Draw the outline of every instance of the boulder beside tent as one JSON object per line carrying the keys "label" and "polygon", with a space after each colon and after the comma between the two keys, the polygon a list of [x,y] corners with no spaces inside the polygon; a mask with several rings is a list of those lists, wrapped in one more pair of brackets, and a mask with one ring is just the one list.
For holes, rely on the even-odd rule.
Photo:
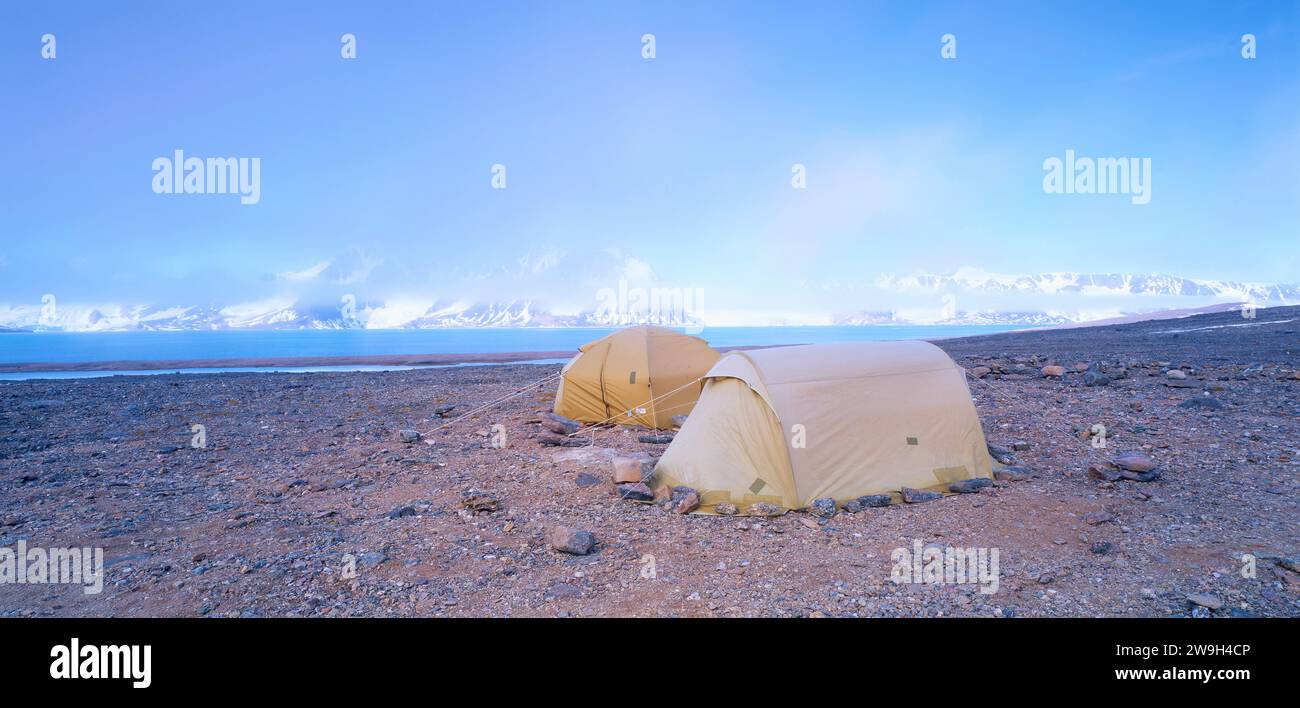
{"label": "boulder beside tent", "polygon": [[670,427],[672,416],[690,413],[703,387],[702,378],[719,359],[719,353],[709,347],[704,340],[662,327],[636,326],[623,329],[582,346],[576,356],[564,366],[553,410],[556,414],[587,423],[605,422],[665,429]]}
{"label": "boulder beside tent", "polygon": [[655,467],[655,486],[687,486],[699,491],[702,512],[724,502],[743,510],[761,501],[788,509],[808,507],[815,499],[830,497],[841,503],[867,495],[898,493],[904,487],[945,491],[953,481],[992,477],[992,462],[962,369],[935,345],[918,341],[806,345],[726,353],[705,377],[705,385],[691,415]]}

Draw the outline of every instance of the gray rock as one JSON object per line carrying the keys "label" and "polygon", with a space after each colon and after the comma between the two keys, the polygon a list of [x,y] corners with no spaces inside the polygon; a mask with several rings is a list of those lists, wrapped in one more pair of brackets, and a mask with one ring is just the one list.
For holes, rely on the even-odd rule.
{"label": "gray rock", "polygon": [[1204,607],[1211,610],[1218,610],[1222,608],[1224,604],[1222,599],[1214,595],[1206,593],[1191,593],[1185,596],[1187,600],[1194,605]]}
{"label": "gray rock", "polygon": [[581,589],[571,584],[560,582],[556,582],[549,586],[544,594],[544,598],[549,600],[556,599],[564,599],[579,598],[582,594]]}
{"label": "gray rock", "polygon": [[758,502],[750,505],[745,513],[752,516],[771,517],[779,516],[783,513],[783,509],[779,506],[774,504],[762,502]]}
{"label": "gray rock", "polygon": [[1156,463],[1149,457],[1139,452],[1123,452],[1113,458],[1112,463],[1122,469],[1134,472],[1146,472],[1155,469]]}
{"label": "gray rock", "polygon": [[892,496],[888,494],[879,494],[875,495],[868,495],[860,497],[856,500],[863,508],[878,508],[887,507],[892,504]]}
{"label": "gray rock", "polygon": [[717,514],[725,516],[732,516],[737,514],[739,510],[734,504],[726,503],[720,503],[715,505],[713,511]]}
{"label": "gray rock", "polygon": [[1196,408],[1210,410],[1218,410],[1223,408],[1222,402],[1206,393],[1202,395],[1190,398],[1177,405],[1181,408]]}
{"label": "gray rock", "polygon": [[832,518],[837,513],[837,506],[836,501],[832,498],[817,498],[809,508],[809,512],[816,516],[823,518]]}
{"label": "gray rock", "polygon": [[1149,482],[1159,478],[1161,475],[1159,468],[1144,472],[1136,472],[1128,470],[1120,470],[1119,473],[1125,479],[1138,482]]}
{"label": "gray rock", "polygon": [[595,538],[591,532],[567,527],[556,526],[549,529],[547,533],[547,537],[550,544],[555,550],[574,555],[585,555],[591,552],[595,545]]}
{"label": "gray rock", "polygon": [[687,419],[687,415],[675,415],[671,417],[671,424],[675,427],[679,428],[683,426]]}
{"label": "gray rock", "polygon": [[399,438],[401,442],[409,444],[417,442],[422,439],[422,434],[418,431],[406,429],[408,430],[399,430]]}
{"label": "gray rock", "polygon": [[675,512],[679,514],[687,514],[697,509],[700,505],[700,497],[698,493],[695,489],[684,486],[677,486],[673,488],[671,495],[671,503]]}
{"label": "gray rock", "polygon": [[1110,384],[1112,378],[1100,372],[1091,369],[1084,372],[1083,378],[1085,386],[1106,386]]}
{"label": "gray rock", "polygon": [[575,480],[577,486],[584,488],[594,486],[601,483],[601,479],[595,475],[585,472],[581,472],[576,475]]}
{"label": "gray rock", "polygon": [[1098,541],[1093,543],[1092,543],[1089,550],[1093,553],[1099,555],[1104,555],[1108,554],[1113,550],[1113,546],[1110,542],[1104,541]]}
{"label": "gray rock", "polygon": [[1009,465],[994,471],[994,479],[998,481],[1024,481],[1029,479],[1034,476],[1034,472],[1030,469],[1023,466]]}
{"label": "gray rock", "polygon": [[386,554],[382,552],[367,552],[358,557],[357,562],[358,567],[365,568],[373,568],[378,566],[389,560]]}
{"label": "gray rock", "polygon": [[990,456],[1002,464],[1012,464],[1014,461],[1014,456],[1011,450],[989,443],[987,446]]}
{"label": "gray rock", "polygon": [[631,501],[646,502],[653,501],[654,497],[653,491],[644,483],[625,483],[616,485],[616,490],[620,498]]}
{"label": "gray rock", "polygon": [[942,494],[938,492],[919,490],[907,487],[902,487],[901,492],[904,502],[909,503],[921,503],[941,498]]}
{"label": "gray rock", "polygon": [[551,412],[543,414],[541,422],[543,426],[552,432],[558,435],[571,435],[579,431],[582,426],[579,422]]}
{"label": "gray rock", "polygon": [[399,506],[388,513],[387,518],[392,519],[397,519],[410,516],[416,516],[418,512],[415,507],[407,505],[408,506]]}
{"label": "gray rock", "polygon": [[539,444],[544,446],[563,447],[586,447],[591,445],[591,440],[583,438],[560,437],[554,436],[545,436],[538,439]]}
{"label": "gray rock", "polygon": [[845,502],[842,506],[843,510],[848,513],[857,513],[863,510],[863,505],[858,500],[854,499]]}
{"label": "gray rock", "polygon": [[1121,471],[1108,465],[1097,464],[1093,464],[1088,467],[1088,475],[1095,479],[1108,482],[1114,482],[1124,477]]}
{"label": "gray rock", "polygon": [[1100,524],[1114,521],[1115,517],[1107,511],[1096,511],[1085,514],[1084,519],[1087,524],[1095,526]]}
{"label": "gray rock", "polygon": [[975,493],[982,489],[993,485],[993,480],[988,478],[972,478],[951,483],[948,488],[951,492],[964,494]]}
{"label": "gray rock", "polygon": [[646,434],[638,436],[638,441],[643,443],[658,444],[668,444],[672,442],[674,436],[663,434]]}

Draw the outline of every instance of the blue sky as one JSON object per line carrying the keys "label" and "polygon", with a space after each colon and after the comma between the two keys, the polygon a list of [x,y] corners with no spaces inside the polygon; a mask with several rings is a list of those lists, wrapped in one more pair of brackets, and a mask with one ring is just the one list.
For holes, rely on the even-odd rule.
{"label": "blue sky", "polygon": [[[536,297],[563,306],[582,306],[596,287],[629,277],[710,289],[713,301],[772,308],[808,284],[850,288],[880,276],[974,267],[997,273],[1128,272],[1267,282],[1300,282],[1300,3],[791,2],[202,3],[6,3],[0,10],[0,191],[0,304],[39,302],[41,293],[59,292],[64,302],[232,303],[291,291],[333,301],[341,289],[372,297]],[[261,201],[246,207],[230,196],[153,194],[151,162],[177,149],[191,156],[261,158]],[[1151,158],[1152,202],[1135,206],[1127,196],[1045,194],[1042,162],[1071,148],[1081,156]],[[357,36],[357,59],[340,58],[340,35]],[[506,165],[508,188],[491,189],[491,165]],[[41,59],[41,35],[56,35],[57,59]],[[1241,58],[1243,33],[1257,35],[1257,59]],[[957,36],[957,58],[939,56],[944,33]],[[791,165],[807,168],[807,189],[791,188]],[[655,34],[656,58],[643,60],[641,36]]]}

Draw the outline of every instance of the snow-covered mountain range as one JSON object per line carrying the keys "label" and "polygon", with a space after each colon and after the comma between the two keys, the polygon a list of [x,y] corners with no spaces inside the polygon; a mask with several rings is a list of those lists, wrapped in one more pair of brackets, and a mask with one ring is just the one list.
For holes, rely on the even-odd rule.
{"label": "snow-covered mountain range", "polygon": [[878,287],[896,291],[959,290],[967,292],[1036,294],[1040,295],[1075,294],[1094,296],[1159,296],[1212,298],[1226,301],[1283,304],[1293,304],[1300,300],[1300,283],[1284,285],[1196,279],[1156,274],[1149,275],[1053,273],[1008,276],[988,273],[977,269],[961,269],[950,275],[883,276],[875,282]]}
{"label": "snow-covered mountain range", "polygon": [[[1033,275],[997,275],[974,269],[962,269],[946,275],[885,276],[864,284],[833,291],[834,308],[795,308],[769,323],[760,313],[745,313],[742,323],[779,325],[826,324],[853,326],[896,324],[1005,324],[1027,326],[1052,326],[1123,316],[1152,314],[1175,309],[1250,302],[1262,307],[1300,303],[1300,284],[1281,285],[1193,279],[1162,275],[1048,273]],[[651,313],[587,310],[562,315],[534,298],[486,302],[463,300],[360,301],[348,294],[335,303],[309,304],[291,296],[227,305],[143,305],[62,303],[49,298],[42,304],[0,305],[0,330],[77,331],[404,328],[529,327],[596,327],[643,323],[671,326],[726,326],[740,322],[734,310]]]}

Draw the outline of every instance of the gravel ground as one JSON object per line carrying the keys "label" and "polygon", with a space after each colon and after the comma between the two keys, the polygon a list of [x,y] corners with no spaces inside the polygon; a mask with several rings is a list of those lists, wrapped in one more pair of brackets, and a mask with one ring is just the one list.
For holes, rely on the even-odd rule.
{"label": "gravel ground", "polygon": [[[372,373],[166,375],[0,383],[0,546],[103,547],[107,569],[102,594],[84,594],[79,586],[0,584],[0,616],[1245,616],[1300,616],[1297,507],[1300,466],[1300,308],[1274,308],[1248,321],[1233,313],[1101,328],[998,335],[939,342],[979,379],[970,384],[989,442],[1008,449],[1033,476],[969,494],[838,515],[826,521],[798,511],[773,519],[679,515],[659,506],[620,501],[609,480],[611,455],[664,450],[625,429],[599,430],[580,448],[542,446],[539,419],[553,399],[550,383],[465,419],[458,416],[556,373],[558,366],[500,365]],[[895,584],[891,553],[914,544],[998,549],[1000,572],[995,593],[971,584]],[[1155,481],[1100,481],[1087,470],[1121,451],[1141,451],[1160,466]],[[589,530],[597,542],[588,556],[554,551],[546,534],[557,525]],[[1208,392],[1220,407],[1179,405]],[[1104,424],[1107,447],[1095,448],[1089,432]],[[194,424],[204,425],[206,447],[191,447]],[[1041,368],[1054,363],[1068,370],[1062,377],[1043,377]],[[404,428],[425,432],[419,442],[402,442]],[[1105,385],[1084,385],[1099,373],[1113,379]]]}

